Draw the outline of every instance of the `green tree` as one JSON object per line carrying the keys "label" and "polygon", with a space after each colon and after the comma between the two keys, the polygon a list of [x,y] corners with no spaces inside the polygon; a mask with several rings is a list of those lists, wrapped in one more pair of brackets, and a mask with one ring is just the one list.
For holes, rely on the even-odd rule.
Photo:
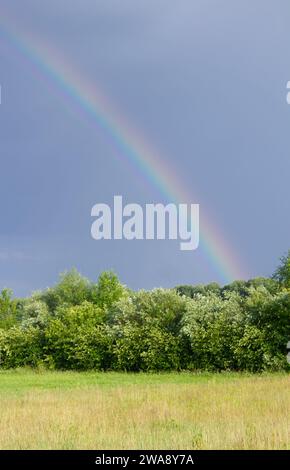
{"label": "green tree", "polygon": [[258,372],[266,368],[267,368],[266,362],[267,358],[267,345],[263,331],[258,328],[254,326],[246,325],[244,330],[243,335],[235,345],[234,350],[234,354],[238,364],[238,368],[242,370],[247,370],[251,372]]}
{"label": "green tree", "polygon": [[264,356],[261,368],[278,369],[288,368],[286,360],[286,345],[290,338],[290,292],[286,290],[274,295],[264,289],[261,288],[252,290],[245,306],[247,318],[247,325],[257,327],[262,333]]}
{"label": "green tree", "polygon": [[222,290],[218,283],[214,282],[204,285],[200,284],[195,286],[191,285],[185,285],[177,286],[176,288],[176,292],[181,295],[184,295],[191,298],[194,298],[199,295],[207,295],[213,293],[217,295],[220,295]]}
{"label": "green tree", "polygon": [[44,301],[40,300],[37,295],[34,295],[30,298],[26,299],[22,302],[21,315],[21,328],[37,327],[41,329],[45,328],[49,321],[51,316],[47,305]]}
{"label": "green tree", "polygon": [[98,282],[93,288],[92,295],[92,301],[99,306],[104,309],[110,309],[114,303],[118,301],[122,297],[127,295],[127,290],[120,282],[116,274],[110,271],[107,271],[102,273],[99,277]]}
{"label": "green tree", "polygon": [[59,283],[55,286],[47,289],[38,295],[41,300],[46,303],[51,313],[54,313],[59,306],[70,306],[79,305],[86,300],[90,302],[92,295],[92,284],[88,279],[84,277],[74,268],[70,271],[61,274]]}
{"label": "green tree", "polygon": [[248,282],[246,281],[241,280],[237,280],[227,285],[222,288],[222,292],[223,296],[227,294],[228,293],[235,293],[239,295],[241,297],[246,297],[248,294]]}
{"label": "green tree", "polygon": [[24,330],[16,325],[7,330],[0,330],[0,366],[3,368],[13,368],[25,366],[29,366],[36,367],[41,360],[43,353],[43,335],[39,329],[31,327]]}
{"label": "green tree", "polygon": [[290,249],[287,254],[280,259],[280,264],[276,270],[273,276],[274,279],[278,281],[281,286],[285,288],[290,289]]}
{"label": "green tree", "polygon": [[161,328],[157,326],[143,325],[129,323],[124,325],[123,329],[118,331],[115,337],[114,350],[114,368],[120,370],[132,371],[136,372],[141,371],[151,371],[174,370],[180,369],[180,361],[181,357],[180,350],[180,343],[177,337]]}
{"label": "green tree", "polygon": [[159,288],[151,291],[146,291],[142,290],[138,292],[131,293],[131,295],[122,299],[113,306],[110,311],[110,323],[121,326],[129,323],[136,324],[140,326],[144,325],[157,326],[176,335],[179,332],[181,320],[186,308],[186,299],[181,297],[173,290]]}
{"label": "green tree", "polygon": [[174,290],[156,289],[151,292],[141,291],[133,293],[129,296],[121,299],[111,307],[109,321],[114,338],[114,367],[118,369],[135,371],[142,370],[159,370],[180,369],[184,362],[183,343],[179,335],[181,320],[186,309],[187,299],[180,297]]}
{"label": "green tree", "polygon": [[45,339],[46,343],[45,350],[45,360],[51,366],[60,369],[105,369],[109,367],[110,363],[110,348],[111,348],[109,331],[104,322],[104,311],[92,303],[85,301],[80,305],[60,308],[50,322],[45,331]]}
{"label": "green tree", "polygon": [[17,324],[17,301],[12,298],[13,292],[9,289],[6,288],[1,291],[0,298],[0,328],[7,329]]}
{"label": "green tree", "polygon": [[237,369],[238,365],[234,352],[236,346],[243,334],[245,320],[238,295],[233,293],[228,295],[224,300],[215,294],[211,294],[207,296],[200,296],[187,303],[187,308],[182,321],[182,325],[181,334],[188,343],[190,348],[189,362],[188,367],[196,369],[216,370]]}

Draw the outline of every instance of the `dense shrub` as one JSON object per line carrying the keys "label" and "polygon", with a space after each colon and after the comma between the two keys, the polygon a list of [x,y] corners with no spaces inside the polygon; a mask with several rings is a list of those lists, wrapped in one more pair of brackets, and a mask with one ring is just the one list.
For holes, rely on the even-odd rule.
{"label": "dense shrub", "polygon": [[127,324],[122,330],[116,338],[114,349],[114,365],[116,369],[131,371],[149,371],[176,370],[180,369],[180,354],[179,339],[172,334],[156,326],[142,326]]}
{"label": "dense shrub", "polygon": [[23,329],[15,326],[7,330],[0,330],[0,366],[3,368],[14,368],[22,366],[36,366],[41,362],[43,355],[43,336],[41,331],[37,328],[30,327],[32,328]]}
{"label": "dense shrub", "polygon": [[290,339],[289,253],[283,260],[273,279],[258,278],[247,281],[237,281],[223,287],[213,283],[203,286],[180,286],[175,289],[156,289],[149,291],[132,292],[120,283],[116,275],[110,272],[103,273],[95,285],[74,270],[64,274],[56,286],[34,294],[28,299],[13,299],[10,291],[4,288],[0,295],[0,368],[44,365],[55,369],[150,371],[181,370],[246,370],[254,372],[266,370],[290,370],[286,358],[286,344]]}
{"label": "dense shrub", "polygon": [[245,319],[242,311],[239,297],[234,294],[229,295],[227,299],[222,299],[214,293],[206,296],[199,296],[193,301],[187,303],[187,310],[183,318],[181,334],[188,340],[191,350],[189,367],[196,369],[220,370],[227,369],[236,369],[238,365],[234,352],[236,346],[243,333]]}
{"label": "dense shrub", "polygon": [[181,342],[179,335],[180,323],[186,308],[186,300],[182,298],[174,291],[162,289],[156,289],[150,292],[140,291],[118,301],[111,309],[109,317],[115,344],[114,349],[115,367],[127,370],[162,370],[179,369],[182,361]]}
{"label": "dense shrub", "polygon": [[17,306],[18,302],[12,299],[12,290],[5,288],[0,292],[0,329],[7,329],[17,324]]}
{"label": "dense shrub", "polygon": [[112,307],[109,314],[111,324],[120,325],[128,323],[136,323],[139,325],[157,325],[167,331],[177,334],[180,328],[180,323],[186,308],[186,300],[178,295],[175,291],[167,289],[155,289],[151,291],[146,291],[142,290],[127,297],[124,297]]}
{"label": "dense shrub", "polygon": [[31,298],[26,300],[22,302],[21,309],[21,324],[22,328],[37,327],[43,330],[47,326],[50,319],[49,310],[47,304],[41,300],[36,296],[32,296]]}
{"label": "dense shrub", "polygon": [[104,369],[110,366],[110,336],[108,332],[108,328],[104,324],[104,311],[93,304],[86,301],[80,305],[69,307],[62,307],[51,320],[45,331],[45,361],[52,367],[63,369]]}
{"label": "dense shrub", "polygon": [[60,306],[72,306],[81,304],[82,302],[91,298],[92,286],[91,282],[87,279],[79,274],[75,268],[60,275],[60,282],[56,286],[47,289],[38,295],[41,300],[46,303],[50,312],[53,313]]}
{"label": "dense shrub", "polygon": [[281,262],[277,269],[276,270],[273,276],[273,280],[274,279],[278,282],[280,286],[290,289],[290,249],[287,254],[281,258]]}
{"label": "dense shrub", "polygon": [[280,369],[286,367],[285,358],[286,343],[290,340],[290,291],[285,290],[275,295],[267,294],[261,289],[258,290],[253,290],[249,298],[245,307],[247,315],[247,325],[256,327],[262,334],[264,354],[263,361],[263,368],[268,369]]}

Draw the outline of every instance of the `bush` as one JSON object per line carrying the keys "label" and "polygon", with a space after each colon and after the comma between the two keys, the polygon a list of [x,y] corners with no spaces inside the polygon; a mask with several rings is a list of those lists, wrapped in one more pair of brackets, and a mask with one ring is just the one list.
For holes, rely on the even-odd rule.
{"label": "bush", "polygon": [[36,296],[33,297],[24,301],[22,305],[21,316],[21,324],[22,328],[38,327],[43,330],[47,325],[50,319],[49,311],[46,303],[41,300]]}
{"label": "bush", "polygon": [[4,288],[0,295],[0,366],[4,368],[26,366],[37,366],[41,363],[58,369],[152,371],[191,369],[200,370],[247,370],[253,372],[268,370],[290,370],[286,360],[286,344],[290,339],[290,291],[288,287],[289,255],[275,273],[275,279],[256,278],[249,281],[236,281],[222,288],[214,282],[205,286],[180,286],[175,289],[155,289],[151,291],[132,292],[122,285],[114,273],[108,272],[102,273],[95,285],[74,270],[61,276],[60,282],[54,287],[35,294],[29,299],[12,299],[12,292]]}
{"label": "bush", "polygon": [[92,284],[89,280],[78,273],[76,269],[71,270],[60,275],[60,282],[56,286],[47,289],[43,292],[39,294],[39,299],[45,302],[50,312],[53,313],[61,306],[69,306],[80,305],[82,302],[91,300],[92,292]]}
{"label": "bush", "polygon": [[157,326],[175,335],[179,333],[180,323],[186,309],[186,299],[181,297],[174,290],[159,289],[155,289],[149,292],[143,290],[136,293],[132,293],[130,297],[123,298],[112,307],[109,313],[109,319],[110,323],[121,327],[125,324],[130,323],[141,325]]}
{"label": "bush", "polygon": [[0,328],[4,329],[8,329],[17,324],[17,302],[11,298],[13,293],[10,289],[4,289],[0,292]]}
{"label": "bush", "polygon": [[261,368],[278,369],[288,369],[286,358],[286,345],[290,338],[290,291],[283,291],[276,295],[267,294],[261,289],[257,290],[253,290],[245,306],[247,315],[247,325],[256,327],[262,332],[264,355],[263,363],[261,364]]}
{"label": "bush", "polygon": [[43,355],[43,336],[40,330],[32,327],[25,330],[18,327],[13,327],[6,331],[0,329],[0,366],[3,368],[14,368],[24,366],[37,366],[41,360]]}
{"label": "bush", "polygon": [[111,350],[110,337],[107,326],[103,324],[104,314],[103,310],[93,304],[85,301],[82,305],[71,307],[61,308],[50,322],[45,332],[45,361],[52,367],[60,369],[106,369],[110,364],[110,348]]}
{"label": "bush", "polygon": [[179,336],[180,323],[186,308],[186,299],[182,298],[174,291],[162,289],[156,289],[150,292],[141,291],[119,301],[111,308],[109,319],[114,339],[114,368],[133,371],[144,370],[175,370],[180,368],[182,363],[182,342]]}
{"label": "bush", "polygon": [[180,348],[178,338],[167,332],[157,327],[140,326],[127,324],[118,335],[115,342],[114,351],[114,368],[118,370],[135,371],[149,371],[178,370],[180,367]]}
{"label": "bush", "polygon": [[181,330],[181,334],[188,343],[190,347],[190,354],[188,367],[196,369],[215,370],[235,369],[238,367],[236,358],[234,352],[236,346],[243,333],[244,323],[244,317],[238,296],[234,294],[230,294],[226,300],[222,300],[219,296],[213,294],[205,296],[199,296],[193,301],[187,302],[187,309],[183,319],[183,325]]}

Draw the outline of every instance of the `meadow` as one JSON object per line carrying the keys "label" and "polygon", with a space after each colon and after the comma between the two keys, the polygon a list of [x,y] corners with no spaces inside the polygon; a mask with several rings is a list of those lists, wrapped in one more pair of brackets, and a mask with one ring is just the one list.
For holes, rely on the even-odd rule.
{"label": "meadow", "polygon": [[290,376],[285,373],[262,374],[236,373],[154,373],[80,372],[51,372],[39,370],[19,369],[0,372],[0,449],[191,449],[290,449],[290,422],[289,418],[290,402]]}

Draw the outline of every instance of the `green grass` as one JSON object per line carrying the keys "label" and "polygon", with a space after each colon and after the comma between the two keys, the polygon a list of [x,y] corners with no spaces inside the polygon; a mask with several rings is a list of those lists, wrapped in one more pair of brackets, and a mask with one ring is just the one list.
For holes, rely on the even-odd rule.
{"label": "green grass", "polygon": [[[21,368],[14,370],[0,370],[0,393],[21,393],[33,390],[46,390],[57,389],[64,390],[85,387],[103,386],[108,387],[140,385],[185,384],[195,384],[203,382],[210,382],[219,383],[230,380],[241,380],[251,376],[251,374],[226,372],[220,373],[191,373],[187,372],[177,373],[153,373],[97,372],[51,371],[37,370]],[[261,374],[254,377],[264,377],[273,375]],[[286,375],[284,374],[276,374],[277,377]]]}
{"label": "green grass", "polygon": [[189,373],[135,374],[129,373],[63,372],[34,371],[27,369],[0,371],[0,449],[9,449],[181,449],[290,449],[290,425],[288,417],[290,407],[289,374],[249,374],[227,373]]}

